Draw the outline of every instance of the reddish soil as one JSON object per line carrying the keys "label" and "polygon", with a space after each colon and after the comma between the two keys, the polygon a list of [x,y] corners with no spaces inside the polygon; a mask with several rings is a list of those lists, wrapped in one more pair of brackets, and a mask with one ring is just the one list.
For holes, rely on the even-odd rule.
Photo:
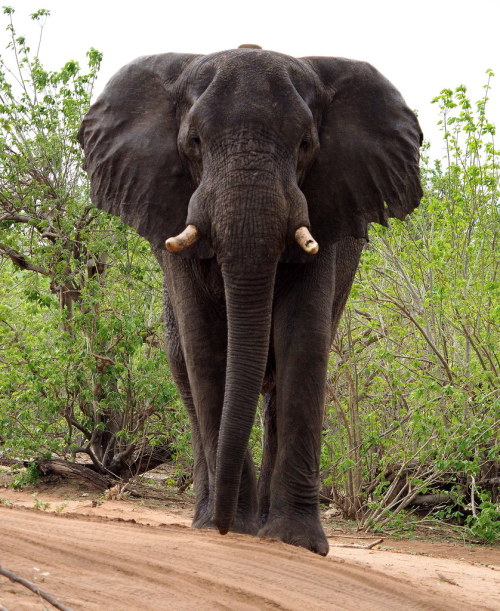
{"label": "reddish soil", "polygon": [[[347,543],[362,545],[374,540],[365,535],[329,530],[331,550],[327,558],[278,542],[240,535],[221,536],[212,531],[189,529],[192,506],[190,498],[174,496],[160,507],[147,500],[104,500],[95,493],[81,487],[64,485],[19,491],[0,487],[0,566],[36,584],[70,609],[142,610],[183,609],[340,609],[344,610],[439,609],[481,609],[500,610],[500,550],[491,546],[469,546],[439,542],[387,539],[373,550],[339,546]],[[53,608],[23,586],[0,576],[0,608],[18,611]]]}

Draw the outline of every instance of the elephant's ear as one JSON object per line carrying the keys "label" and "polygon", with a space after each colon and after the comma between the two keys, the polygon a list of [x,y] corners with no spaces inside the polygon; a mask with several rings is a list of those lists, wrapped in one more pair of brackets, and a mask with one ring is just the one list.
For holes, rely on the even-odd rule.
{"label": "elephant's ear", "polygon": [[166,238],[179,233],[185,227],[188,204],[195,187],[189,175],[182,166],[177,147],[177,133],[176,106],[171,91],[187,66],[200,56],[170,53],[139,58],[121,69],[109,82],[84,119],[78,135],[79,141],[85,152],[85,168],[91,180],[91,199],[94,205],[121,218],[124,222],[132,226],[155,247],[161,247]]}
{"label": "elephant's ear", "polygon": [[369,64],[340,58],[312,57],[304,59],[315,71],[324,87],[326,102],[323,109],[319,132],[320,150],[301,187],[308,202],[312,232],[320,244],[348,236],[357,238],[366,237],[368,224],[374,222],[386,225],[389,217],[402,219],[418,205],[422,195],[419,171],[419,150],[422,140],[422,135],[417,119],[393,85]]}

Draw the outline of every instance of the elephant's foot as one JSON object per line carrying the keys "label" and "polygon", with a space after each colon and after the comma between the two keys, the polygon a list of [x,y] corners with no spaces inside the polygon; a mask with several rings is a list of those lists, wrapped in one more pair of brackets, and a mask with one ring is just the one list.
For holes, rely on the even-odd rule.
{"label": "elephant's foot", "polygon": [[297,515],[292,517],[286,514],[280,515],[273,515],[272,511],[267,521],[263,527],[259,530],[258,535],[264,537],[280,540],[291,545],[303,547],[322,556],[326,556],[329,550],[329,545],[318,516]]}
{"label": "elephant's foot", "polygon": [[192,528],[201,529],[212,529],[216,527],[212,523],[211,516],[211,512],[196,512],[192,524],[191,523]]}
{"label": "elephant's foot", "polygon": [[230,532],[253,535],[256,536],[258,532],[259,528],[258,520],[256,515],[248,516],[241,516],[237,515],[230,529]]}
{"label": "elephant's foot", "polygon": [[[230,529],[230,532],[244,534],[257,535],[259,528],[257,516],[253,513],[243,512],[238,511],[234,521]],[[192,528],[203,529],[218,529],[212,522],[212,512],[211,507],[209,507],[203,512],[196,512],[195,518],[192,523]]]}

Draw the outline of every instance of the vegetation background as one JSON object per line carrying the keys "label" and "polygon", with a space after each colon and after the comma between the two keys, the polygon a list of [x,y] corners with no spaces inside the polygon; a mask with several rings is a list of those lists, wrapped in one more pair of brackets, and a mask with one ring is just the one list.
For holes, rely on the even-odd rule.
{"label": "vegetation background", "polygon": [[[472,104],[464,85],[441,91],[434,101],[447,154],[442,161],[430,158],[424,146],[422,172],[425,194],[420,207],[405,224],[393,220],[390,230],[374,226],[345,314],[332,349],[322,453],[323,497],[349,519],[368,529],[412,529],[416,524],[449,523],[473,540],[493,541],[500,537],[499,498],[500,468],[500,362],[499,151],[495,149],[495,128],[486,117],[491,71],[487,72],[483,98]],[[102,54],[91,48],[86,68],[70,60],[58,71],[45,71],[39,57],[39,40],[31,46],[14,28],[12,8],[3,9],[10,40],[6,58],[0,65],[0,460],[26,462],[28,468],[18,485],[64,463],[89,472],[102,486],[138,475],[168,460],[175,464],[177,485],[184,488],[190,485],[191,456],[188,422],[170,377],[162,345],[161,273],[145,241],[117,220],[91,207],[76,134],[91,97]],[[258,462],[262,428],[258,421],[251,441]],[[40,9],[31,17],[41,23],[48,12]]]}

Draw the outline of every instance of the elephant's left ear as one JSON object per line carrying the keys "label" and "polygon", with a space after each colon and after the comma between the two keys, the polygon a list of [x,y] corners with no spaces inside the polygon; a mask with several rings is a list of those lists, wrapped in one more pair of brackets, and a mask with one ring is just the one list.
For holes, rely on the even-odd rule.
{"label": "elephant's left ear", "polygon": [[347,236],[366,237],[368,224],[373,221],[387,226],[388,217],[402,219],[417,206],[422,196],[419,168],[419,148],[422,142],[422,133],[415,115],[406,105],[401,95],[387,79],[367,63],[339,58],[313,57],[302,59],[315,71],[323,85],[325,99],[319,133],[320,150],[301,187],[308,202],[312,232],[319,243],[330,242]]}
{"label": "elephant's left ear", "polygon": [[[155,247],[162,247],[166,239],[181,232],[185,227],[189,200],[195,189],[194,183],[182,164],[177,147],[178,128],[176,114],[176,101],[173,92],[177,83],[182,80],[184,72],[200,56],[184,54],[167,53],[139,58],[121,69],[111,80],[85,117],[78,135],[79,141],[85,152],[85,167],[91,182],[91,199],[94,205],[121,218],[126,223],[132,226]],[[189,249],[199,256],[200,243]]]}

